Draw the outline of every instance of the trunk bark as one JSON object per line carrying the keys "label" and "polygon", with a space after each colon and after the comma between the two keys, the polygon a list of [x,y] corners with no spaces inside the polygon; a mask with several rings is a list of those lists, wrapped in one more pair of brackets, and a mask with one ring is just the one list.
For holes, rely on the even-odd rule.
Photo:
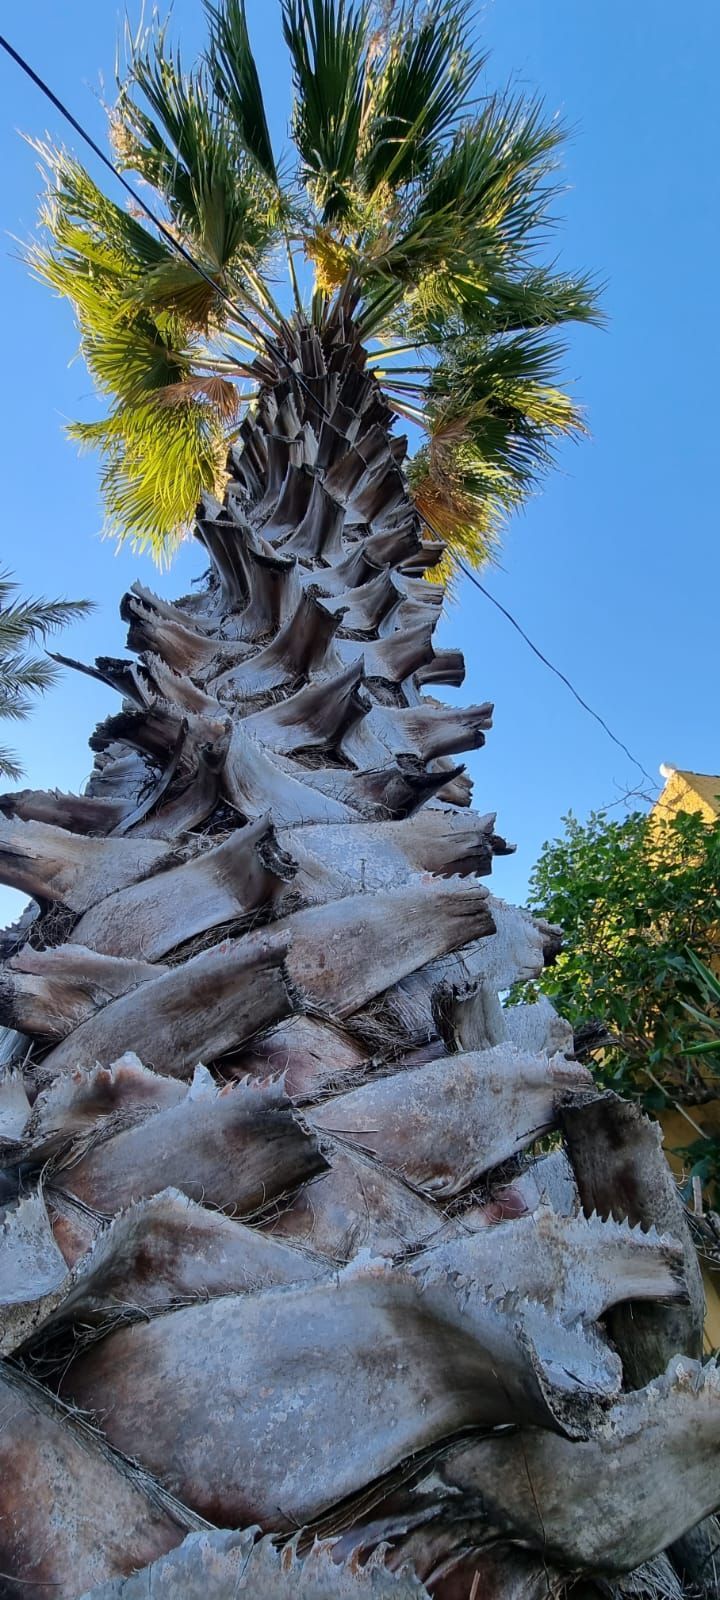
{"label": "trunk bark", "polygon": [[[718,1375],[699,1371],[699,1280],[683,1210],[646,1126],[594,1096],[588,1072],[572,1059],[568,1031],[546,1003],[506,1011],[498,994],[554,956],[558,933],[493,899],[477,881],[508,848],[489,817],[471,812],[468,775],[449,758],[483,746],[492,706],[445,707],[422,690],[464,678],[462,655],[433,646],[443,588],[427,581],[443,548],[425,537],[402,474],[403,446],[342,302],[322,328],[293,328],[229,459],[226,498],[199,507],[198,534],[211,563],[205,591],[169,605],[138,584],[121,602],[135,663],[103,658],[89,670],[117,689],[124,704],[92,737],[96,765],[84,796],[26,791],[0,798],[0,877],[35,897],[40,911],[8,938],[0,979],[0,1020],[16,1030],[0,1073],[0,1297],[3,1400],[0,1589],[28,1600],[190,1595],[459,1597],[530,1600],[583,1579],[585,1595],[628,1593],[677,1596],[679,1582],[662,1550],[686,1536],[720,1501]],[[556,1153],[538,1159],[532,1145],[550,1133]]]}

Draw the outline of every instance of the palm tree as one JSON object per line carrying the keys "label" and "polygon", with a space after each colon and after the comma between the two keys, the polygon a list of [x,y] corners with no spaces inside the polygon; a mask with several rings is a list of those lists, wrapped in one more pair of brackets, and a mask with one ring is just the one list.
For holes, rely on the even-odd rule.
{"label": "palm tree", "polygon": [[[196,532],[210,562],[205,588],[170,605],[137,583],[120,604],[136,661],[101,658],[91,671],[120,692],[123,704],[93,734],[94,772],[82,796],[24,790],[0,799],[0,870],[41,912],[0,972],[0,1018],[8,1027],[0,1116],[4,1171],[0,1571],[9,1596],[107,1599],[122,1596],[422,1597],[644,1594],[672,1596],[712,1558],[720,1487],[718,1370],[701,1366],[701,1281],[682,1206],[649,1122],[611,1093],[598,1094],[547,1001],[503,1010],[497,995],[553,958],[558,932],[491,898],[478,881],[508,846],[470,805],[470,784],[455,755],[482,745],[493,708],[442,706],[434,686],[463,681],[461,653],[434,648],[444,544],[422,521],[429,496],[477,553],[502,510],[520,496],[571,410],[550,385],[543,328],[589,308],[589,293],[536,268],[527,254],[544,206],[544,167],[558,140],[535,109],[467,99],[477,72],[460,10],[401,11],[373,30],[367,13],[313,0],[289,0],[283,16],[296,79],[294,131],[302,168],[280,184],[240,4],[227,0],[211,14],[209,62],[189,80],[161,42],[138,49],[117,113],[115,148],[165,199],[173,237],[202,262],[202,272],[101,195],[74,163],[59,157],[44,271],[76,304],[89,364],[112,399],[108,419],[84,432],[103,446],[110,521],[162,553],[197,509]],[[313,299],[285,314],[269,286],[267,259],[280,241],[317,262]],[[408,471],[395,413],[426,420],[431,440]],[[387,366],[399,342],[418,352],[409,389]],[[255,396],[235,421],[237,375]]]}
{"label": "palm tree", "polygon": [[[46,654],[38,655],[35,650],[39,639],[44,641],[48,635],[61,629],[91,609],[88,602],[19,598],[17,585],[13,582],[9,573],[0,571],[0,719],[23,720],[29,715],[33,696],[47,691],[57,679],[58,668]],[[0,776],[16,782],[23,773],[15,753],[0,746]]]}

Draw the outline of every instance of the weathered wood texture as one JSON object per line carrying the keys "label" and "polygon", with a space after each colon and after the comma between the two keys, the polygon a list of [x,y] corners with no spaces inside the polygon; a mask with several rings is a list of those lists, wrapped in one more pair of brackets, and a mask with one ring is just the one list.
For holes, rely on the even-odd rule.
{"label": "weathered wood texture", "polygon": [[[68,663],[110,685],[122,699],[91,739],[95,765],[83,796],[25,791],[0,797],[0,876],[37,902],[0,945],[0,1022],[9,1025],[0,1068],[0,1338],[3,1426],[0,1432],[0,1589],[10,1597],[258,1596],[540,1600],[583,1577],[583,1595],[597,1600],[594,1577],[651,1562],[626,1591],[677,1600],[672,1566],[659,1553],[673,1540],[683,1572],[700,1535],[688,1533],[718,1502],[718,1374],[667,1360],[695,1354],[702,1311],[697,1268],[681,1205],[643,1122],[597,1096],[548,1002],[505,1010],[500,995],[557,953],[558,932],[491,897],[478,881],[507,849],[492,817],[471,810],[471,779],[456,758],[483,745],[493,708],[481,697],[466,711],[435,700],[435,685],[463,681],[462,654],[435,645],[443,588],[431,580],[443,546],[424,535],[402,473],[404,453],[342,298],[323,330],[287,328],[282,359],[264,361],[262,397],[231,452],[223,504],[204,496],[196,530],[211,566],[206,588],[171,605],[136,583],[121,605],[135,659]],[[551,1132],[559,1147],[539,1159],[534,1143]]]}

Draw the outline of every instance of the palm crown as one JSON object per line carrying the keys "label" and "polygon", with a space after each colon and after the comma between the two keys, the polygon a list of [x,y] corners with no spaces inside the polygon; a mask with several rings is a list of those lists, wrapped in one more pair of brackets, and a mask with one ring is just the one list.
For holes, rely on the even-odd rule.
{"label": "palm crown", "polygon": [[[524,499],[560,435],[580,429],[579,411],[558,385],[559,325],[596,317],[594,289],[587,278],[563,275],[540,261],[563,129],[533,101],[478,93],[483,59],[472,42],[467,3],[375,7],[340,0],[282,0],[282,22],[293,70],[292,160],[274,155],[259,77],[251,49],[243,0],[205,0],[210,34],[203,59],[188,73],[160,30],[134,41],[111,121],[112,143],[122,169],[142,179],[150,213],[128,210],[107,197],[74,157],[43,146],[49,171],[44,243],[31,251],[35,269],[74,304],[87,365],[109,405],[103,420],[72,425],[73,437],[102,451],[104,496],[110,528],[163,556],[191,523],[200,491],[218,485],[241,412],[267,376],[267,353],[281,351],[288,319],[322,325],[338,295],[351,296],[358,329],[393,410],[426,431],[408,472],[418,508],[455,550],[481,560],[506,512]],[[288,305],[280,306],[271,285],[285,274],[289,267]],[[310,262],[315,282],[303,299]]]}

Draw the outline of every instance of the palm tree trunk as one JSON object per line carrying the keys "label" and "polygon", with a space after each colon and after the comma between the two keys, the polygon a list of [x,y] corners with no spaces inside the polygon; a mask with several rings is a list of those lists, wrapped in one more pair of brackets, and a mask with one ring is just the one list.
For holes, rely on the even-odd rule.
{"label": "palm tree trunk", "polygon": [[[556,953],[557,932],[492,898],[478,880],[508,847],[470,806],[470,784],[456,757],[483,744],[492,707],[448,708],[421,690],[462,681],[462,656],[433,646],[443,588],[426,581],[442,549],[424,537],[401,470],[404,450],[345,307],[320,329],[301,327],[263,368],[261,398],[231,454],[225,503],[202,506],[197,529],[211,564],[204,590],[171,606],[137,584],[121,603],[136,663],[101,658],[93,671],[120,691],[123,707],[94,733],[95,767],[85,796],[23,792],[0,801],[0,876],[37,899],[39,914],[0,971],[0,1018],[33,1048],[0,1082],[0,1147],[9,1199],[0,1238],[3,1272],[0,1570],[9,1595],[103,1596],[248,1594],[531,1597],[576,1571],[620,1575],[649,1561],[633,1592],[673,1593],[674,1576],[661,1551],[712,1511],[720,1498],[720,1387],[715,1367],[699,1371],[702,1289],[683,1211],[648,1123],[594,1087],[548,1002],[504,1010],[497,995]],[[632,1350],[627,1311],[642,1302],[642,1357]],[[557,1135],[551,1155],[532,1151],[547,1133]]]}

